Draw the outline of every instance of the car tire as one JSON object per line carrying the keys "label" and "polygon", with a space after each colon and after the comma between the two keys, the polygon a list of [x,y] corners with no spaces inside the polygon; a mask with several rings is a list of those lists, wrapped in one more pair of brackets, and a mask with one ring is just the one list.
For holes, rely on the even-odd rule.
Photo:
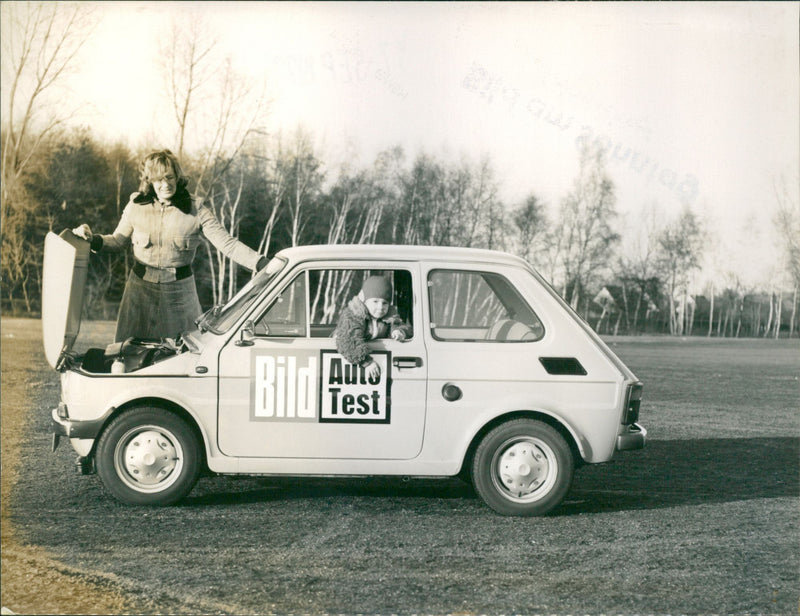
{"label": "car tire", "polygon": [[188,495],[198,478],[201,470],[201,449],[197,437],[191,427],[182,419],[172,412],[156,407],[138,407],[126,411],[112,421],[99,439],[96,456],[97,471],[107,491],[121,502],[133,505],[171,505]]}
{"label": "car tire", "polygon": [[511,516],[532,516],[543,515],[551,511],[561,503],[570,488],[575,465],[572,453],[563,436],[551,426],[534,419],[522,418],[507,421],[488,432],[478,445],[473,460],[472,472],[473,484],[477,492],[488,506],[498,513]]}

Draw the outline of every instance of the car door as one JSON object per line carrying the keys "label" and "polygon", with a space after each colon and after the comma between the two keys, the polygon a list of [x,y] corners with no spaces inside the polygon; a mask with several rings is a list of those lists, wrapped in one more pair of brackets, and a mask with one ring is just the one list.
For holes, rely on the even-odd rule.
{"label": "car door", "polygon": [[[422,335],[419,274],[418,268],[397,267],[387,263],[373,263],[370,267],[346,268],[332,264],[299,269],[276,293],[271,293],[253,313],[246,327],[236,333],[221,350],[219,358],[218,441],[222,453],[241,457],[397,459],[412,459],[421,451],[425,420],[427,358]],[[364,278],[377,273],[391,278],[394,302],[403,318],[415,328],[413,335],[405,342],[383,339],[369,342],[372,357],[381,367],[381,377],[376,383],[367,378],[363,369],[349,363],[337,351],[332,334],[341,311],[358,291]]]}
{"label": "car door", "polygon": [[552,381],[537,360],[543,347],[544,327],[537,313],[520,294],[504,269],[491,264],[435,264],[425,271],[428,294],[427,302],[430,321],[428,335],[429,383],[428,410],[431,426],[445,425],[458,420],[464,423],[488,415],[501,410],[526,409],[530,406],[514,407],[521,401],[530,401]]}

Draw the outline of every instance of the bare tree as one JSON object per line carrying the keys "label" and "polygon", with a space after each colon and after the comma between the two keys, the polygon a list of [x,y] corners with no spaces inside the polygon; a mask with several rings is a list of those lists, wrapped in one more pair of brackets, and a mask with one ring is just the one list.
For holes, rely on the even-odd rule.
{"label": "bare tree", "polygon": [[289,147],[285,152],[287,159],[284,167],[288,175],[287,190],[289,236],[292,247],[300,244],[301,237],[310,214],[310,203],[318,195],[323,180],[322,163],[315,153],[310,135],[305,130],[298,128]]}
{"label": "bare tree", "polygon": [[415,160],[410,171],[404,175],[401,202],[395,212],[395,230],[397,234],[392,240],[402,244],[432,244],[441,243],[441,239],[436,237],[440,233],[439,222],[443,212],[445,184],[444,178],[445,170],[434,158],[426,154],[419,154]]}
{"label": "bare tree", "polygon": [[165,74],[168,91],[171,97],[172,109],[177,125],[177,156],[183,159],[186,136],[189,129],[190,116],[195,107],[201,103],[198,95],[205,85],[211,81],[215,68],[211,55],[216,45],[216,39],[212,36],[204,22],[198,16],[191,16],[187,22],[173,22],[171,32],[161,53],[165,60]]}
{"label": "bare tree", "polygon": [[432,245],[446,245],[489,248],[500,248],[503,243],[504,227],[504,209],[498,197],[499,190],[492,165],[488,157],[484,156],[475,164],[464,158],[455,167],[432,161],[432,172],[427,179],[430,183],[429,187],[421,192],[429,199],[432,213],[430,217],[426,242]]}
{"label": "bare tree", "polygon": [[387,232],[389,242],[398,242],[401,219],[396,213],[401,210],[405,185],[405,172],[404,168],[405,152],[401,146],[397,145],[380,152],[377,156],[373,165],[374,182],[379,186],[382,197],[386,203],[386,217],[388,225]]}
{"label": "bare tree", "polygon": [[[454,243],[458,245],[483,247],[490,249],[501,249],[505,230],[504,208],[498,197],[499,190],[492,165],[487,157],[483,157],[472,170],[467,164],[467,190],[465,208],[467,225],[463,230],[460,237]],[[460,211],[452,213],[458,215]]]}
{"label": "bare tree", "polygon": [[[209,197],[209,205],[218,213],[219,221],[231,236],[237,236],[240,220],[239,211],[244,183],[244,173],[241,172],[232,191],[228,181],[224,183],[219,193],[212,193]],[[214,305],[224,300],[230,299],[236,292],[235,284],[236,280],[236,264],[220,251],[213,251],[210,242],[205,242],[209,262],[216,262],[216,268],[211,268],[213,296]]]}
{"label": "bare tree", "polygon": [[327,237],[327,243],[332,244],[352,243],[357,244],[374,243],[383,218],[386,202],[382,197],[379,189],[364,171],[353,177],[342,177],[331,192],[331,215]]}
{"label": "bare tree", "polygon": [[60,107],[47,100],[47,95],[63,81],[87,35],[87,9],[82,5],[63,3],[20,3],[2,3],[3,41],[2,66],[4,89],[8,92],[3,125],[4,135],[2,153],[2,199],[4,211],[8,205],[7,198],[29,162],[38,152],[44,140],[68,119]]}
{"label": "bare tree", "polygon": [[720,316],[717,322],[717,336],[726,337],[738,337],[742,322],[743,303],[745,294],[740,279],[736,274],[730,272],[724,275],[723,279],[725,287],[720,296]]}
{"label": "bare tree", "polygon": [[[387,204],[386,196],[377,180],[378,176],[363,170],[354,177],[343,173],[330,193],[330,217],[328,225],[327,243],[332,244],[350,243],[355,244],[366,244],[375,242]],[[323,271],[312,304],[312,314],[321,314],[323,322],[331,322],[336,307],[340,305],[343,299],[341,295],[349,289],[353,274],[352,270],[345,271]]]}
{"label": "bare tree", "polygon": [[540,256],[545,251],[548,240],[548,230],[549,224],[544,203],[535,195],[531,194],[512,213],[511,217],[517,254],[535,266],[539,266]]}
{"label": "bare tree", "polygon": [[486,156],[476,165],[463,158],[458,165],[450,166],[423,152],[416,157],[410,170],[401,174],[399,195],[391,212],[392,222],[390,237],[393,242],[405,244],[450,245],[498,248],[502,245],[504,228],[504,209],[498,197],[498,187],[491,164]]}
{"label": "bare tree", "polygon": [[[659,285],[659,263],[658,259],[659,247],[658,239],[661,232],[660,209],[657,203],[651,203],[644,206],[641,213],[640,225],[629,239],[624,240],[625,253],[620,256],[619,263],[620,278],[623,284],[624,312],[628,329],[632,331],[639,331],[639,321],[644,308],[644,316],[648,317],[651,311],[647,309],[656,301],[655,295]],[[636,296],[631,299],[632,306],[628,302],[629,293]]]}
{"label": "bare tree", "polygon": [[553,247],[558,255],[557,260],[562,270],[563,282],[563,296],[576,310],[585,296],[589,283],[607,271],[613,259],[613,250],[620,238],[612,225],[616,216],[616,199],[613,183],[606,172],[603,150],[583,145],[580,151],[580,169],[572,190],[562,201],[558,223],[555,229],[555,240]]}
{"label": "bare tree", "polygon": [[[229,172],[251,136],[262,133],[260,125],[267,107],[262,90],[252,85],[251,81],[238,74],[229,58],[218,56],[213,32],[206,22],[195,16],[186,24],[174,24],[168,44],[163,50],[164,69],[177,129],[177,152],[182,161],[193,173],[195,193],[208,204],[231,233],[236,234],[246,209],[241,202],[244,177],[229,178]],[[215,303],[235,292],[236,266],[223,255],[215,255],[216,250],[206,244],[210,264],[215,264],[210,273]]]}
{"label": "bare tree", "polygon": [[74,3],[39,3],[3,2],[0,8],[2,12],[2,68],[3,96],[2,153],[0,157],[0,227],[2,235],[2,269],[5,292],[12,296],[17,289],[23,294],[27,310],[31,310],[29,284],[37,277],[41,260],[39,241],[29,236],[36,217],[45,216],[28,197],[23,180],[41,155],[45,143],[64,123],[70,115],[55,98],[56,91],[74,64],[76,56],[89,32],[87,6]]}
{"label": "bare tree", "polygon": [[267,210],[264,217],[266,221],[263,227],[258,249],[261,254],[269,254],[273,234],[281,209],[281,205],[284,201],[286,193],[288,179],[285,167],[285,158],[279,150],[273,157],[267,157],[265,193],[271,197],[265,202]]}
{"label": "bare tree", "polygon": [[715,303],[715,299],[716,287],[714,279],[712,278],[708,286],[709,294],[709,322],[708,329],[706,334],[707,338],[712,336],[714,323]]}
{"label": "bare tree", "polygon": [[190,162],[195,175],[195,191],[203,198],[215,189],[251,136],[263,132],[261,126],[267,107],[263,86],[237,73],[229,57],[223,57],[216,53],[216,40],[210,27],[199,16],[193,16],[187,24],[173,24],[170,36],[162,51],[164,74],[177,128],[176,133],[177,153],[180,160]]}
{"label": "bare tree", "polygon": [[682,335],[686,328],[686,308],[689,303],[688,287],[691,273],[699,267],[704,248],[705,234],[699,221],[693,211],[686,206],[675,222],[664,229],[659,237],[661,260],[666,279],[670,314],[670,333],[674,335]]}
{"label": "bare tree", "polygon": [[208,107],[203,109],[206,118],[203,124],[209,128],[208,132],[198,132],[204,143],[199,148],[197,188],[199,194],[205,195],[213,191],[224,178],[236,158],[241,155],[250,138],[265,135],[264,130],[261,126],[267,107],[262,91],[254,88],[247,78],[237,73],[234,69],[230,59],[225,59],[219,68],[219,80],[215,83],[214,96],[208,97]]}
{"label": "bare tree", "polygon": [[[789,328],[789,336],[792,337],[795,332],[797,321],[798,291],[800,287],[800,201],[791,195],[785,180],[781,178],[780,182],[775,181],[774,185],[777,207],[774,219],[774,224],[782,243],[785,262],[785,268],[791,280],[792,290],[792,304]],[[779,325],[776,329],[776,338],[779,329]]]}

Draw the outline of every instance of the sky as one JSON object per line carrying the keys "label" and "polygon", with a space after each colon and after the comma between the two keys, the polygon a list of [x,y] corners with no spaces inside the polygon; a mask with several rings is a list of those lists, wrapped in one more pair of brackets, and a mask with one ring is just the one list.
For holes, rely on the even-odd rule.
{"label": "sky", "polygon": [[70,76],[68,100],[82,110],[76,119],[106,137],[159,147],[170,135],[162,128],[169,112],[159,65],[159,48],[174,23],[187,23],[194,14],[203,17],[217,41],[217,51],[229,55],[236,69],[266,87],[270,101],[267,130],[288,133],[300,125],[312,133],[334,177],[337,165],[347,161],[368,167],[378,152],[400,143],[410,158],[423,151],[450,161],[490,157],[505,200],[513,206],[531,193],[548,203],[553,213],[570,188],[578,170],[577,146],[585,141],[603,144],[631,246],[644,212],[655,207],[667,221],[687,205],[694,209],[713,233],[708,269],[735,270],[746,284],[769,278],[779,260],[771,214],[776,206],[775,183],[783,182],[797,204],[800,164],[800,78],[798,39],[800,4],[793,2],[759,3],[497,3],[95,2],[95,28],[82,49],[76,72]]}

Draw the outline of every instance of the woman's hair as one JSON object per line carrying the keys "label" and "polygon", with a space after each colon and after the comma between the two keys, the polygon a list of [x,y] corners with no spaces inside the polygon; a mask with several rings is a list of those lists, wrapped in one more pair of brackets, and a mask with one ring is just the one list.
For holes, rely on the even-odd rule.
{"label": "woman's hair", "polygon": [[178,188],[185,188],[188,182],[186,177],[183,172],[177,157],[168,149],[152,151],[143,160],[140,165],[140,182],[139,191],[144,194],[153,192],[152,179],[160,177],[171,170],[175,174]]}
{"label": "woman's hair", "polygon": [[173,172],[176,177],[177,191],[171,202],[182,210],[188,212],[191,207],[191,198],[187,189],[188,179],[183,172],[177,157],[168,149],[164,149],[151,152],[140,162],[140,177],[139,196],[134,200],[138,203],[151,202],[157,198],[152,182],[153,178],[158,178],[169,172]]}

